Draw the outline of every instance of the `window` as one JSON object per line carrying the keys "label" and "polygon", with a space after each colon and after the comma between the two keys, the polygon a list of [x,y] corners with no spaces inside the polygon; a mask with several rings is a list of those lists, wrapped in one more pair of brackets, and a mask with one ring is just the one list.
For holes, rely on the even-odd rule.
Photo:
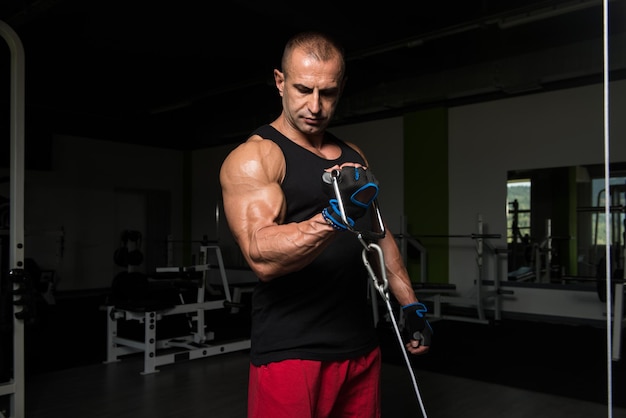
{"label": "window", "polygon": [[530,237],[531,219],[531,183],[530,179],[516,179],[507,181],[507,242],[512,243],[518,243],[524,241],[524,237]]}

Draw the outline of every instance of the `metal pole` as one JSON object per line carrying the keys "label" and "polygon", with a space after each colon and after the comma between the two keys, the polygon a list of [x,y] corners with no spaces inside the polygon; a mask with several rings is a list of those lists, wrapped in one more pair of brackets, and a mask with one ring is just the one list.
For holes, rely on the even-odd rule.
{"label": "metal pole", "polygon": [[[10,225],[10,252],[9,256],[10,270],[23,269],[24,253],[24,156],[25,70],[25,63],[23,46],[16,32],[4,22],[0,20],[0,33],[7,43],[11,51],[10,126]],[[5,385],[0,385],[0,394],[9,394],[11,397],[9,417],[23,418],[25,401],[24,378],[24,322],[14,317],[13,336],[13,376],[12,381]]]}

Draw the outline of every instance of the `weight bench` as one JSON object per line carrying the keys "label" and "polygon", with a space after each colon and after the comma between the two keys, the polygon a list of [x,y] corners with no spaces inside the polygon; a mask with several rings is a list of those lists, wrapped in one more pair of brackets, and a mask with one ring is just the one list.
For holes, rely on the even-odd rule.
{"label": "weight bench", "polygon": [[[258,283],[258,279],[250,268],[242,267],[230,267],[225,269],[223,274],[228,276],[228,281],[232,294],[232,305],[230,313],[239,313],[239,307],[242,302],[243,295],[247,293],[252,293]],[[208,271],[207,281],[210,287],[211,286],[218,284],[220,279],[220,276],[216,270]]]}
{"label": "weight bench", "polygon": [[[224,291],[220,298],[213,300],[205,300],[208,273],[211,267],[208,263],[184,268],[172,267],[158,268],[155,277],[162,275],[160,279],[144,282],[134,275],[134,288],[130,293],[139,296],[135,299],[127,298],[115,298],[106,306],[107,320],[107,358],[105,363],[118,362],[122,356],[143,352],[144,362],[143,375],[158,372],[157,367],[181,361],[196,359],[250,348],[250,340],[246,339],[216,343],[214,332],[206,332],[205,311],[239,306],[231,301],[224,267],[220,266]],[[190,333],[170,338],[160,338],[157,334],[158,324],[165,316],[185,315],[192,328]],[[142,339],[119,335],[119,321],[134,321],[143,325]],[[196,291],[195,302],[187,303],[184,299],[185,292]],[[202,246],[201,251],[205,253],[211,249],[219,253],[219,246]],[[122,286],[114,281],[113,290]]]}

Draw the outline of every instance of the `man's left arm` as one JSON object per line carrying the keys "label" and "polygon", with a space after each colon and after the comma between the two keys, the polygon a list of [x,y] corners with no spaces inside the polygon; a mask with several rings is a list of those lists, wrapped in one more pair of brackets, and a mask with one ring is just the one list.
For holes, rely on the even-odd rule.
{"label": "man's left arm", "polygon": [[397,301],[403,306],[417,302],[418,300],[413,289],[410,278],[400,251],[393,235],[385,225],[386,232],[385,237],[381,239],[378,243],[383,251],[386,271],[390,289]]}
{"label": "man's left arm", "polygon": [[[384,237],[377,242],[382,249],[385,266],[384,266],[389,287],[391,292],[398,302],[402,307],[402,312],[405,316],[405,326],[411,338],[405,345],[406,349],[412,354],[423,354],[429,351],[432,334],[432,329],[425,317],[426,310],[425,306],[418,301],[402,256],[394,236],[385,223],[384,227],[386,232]],[[369,166],[367,159],[361,149],[352,143],[349,143],[363,158],[367,166]]]}
{"label": "man's left arm", "polygon": [[[426,311],[424,306],[419,302],[412,285],[410,278],[400,251],[393,235],[385,225],[386,235],[378,242],[383,252],[386,272],[389,288],[391,292],[398,302],[403,307],[402,311],[405,316],[405,328],[409,331],[410,339],[405,345],[408,351],[412,354],[423,354],[428,352],[430,346],[432,334],[432,330],[425,316]],[[419,335],[419,339],[413,337]]]}

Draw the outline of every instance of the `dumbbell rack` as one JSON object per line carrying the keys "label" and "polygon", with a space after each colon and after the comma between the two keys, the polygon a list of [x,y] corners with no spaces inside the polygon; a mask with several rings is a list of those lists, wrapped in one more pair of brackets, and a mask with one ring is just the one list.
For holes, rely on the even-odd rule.
{"label": "dumbbell rack", "polygon": [[[137,310],[123,309],[113,306],[106,306],[107,320],[107,357],[105,364],[120,361],[120,357],[131,354],[143,352],[144,356],[144,367],[141,374],[149,374],[158,372],[157,367],[181,361],[191,360],[250,348],[250,339],[231,341],[218,344],[210,344],[214,339],[214,332],[206,332],[205,311],[224,308],[231,302],[230,291],[224,267],[220,248],[216,246],[202,246],[200,250],[200,264],[189,267],[171,267],[157,268],[157,273],[179,273],[183,274],[201,272],[201,278],[198,282],[197,297],[194,303],[186,303],[181,299],[181,304],[166,309],[141,311]],[[157,339],[157,324],[164,316],[186,314],[195,324],[193,333],[174,338]],[[223,299],[205,301],[208,273],[212,266],[206,262],[209,251],[215,251],[222,279],[223,289]],[[118,335],[118,321],[137,321],[143,324],[143,340],[129,338]]]}

